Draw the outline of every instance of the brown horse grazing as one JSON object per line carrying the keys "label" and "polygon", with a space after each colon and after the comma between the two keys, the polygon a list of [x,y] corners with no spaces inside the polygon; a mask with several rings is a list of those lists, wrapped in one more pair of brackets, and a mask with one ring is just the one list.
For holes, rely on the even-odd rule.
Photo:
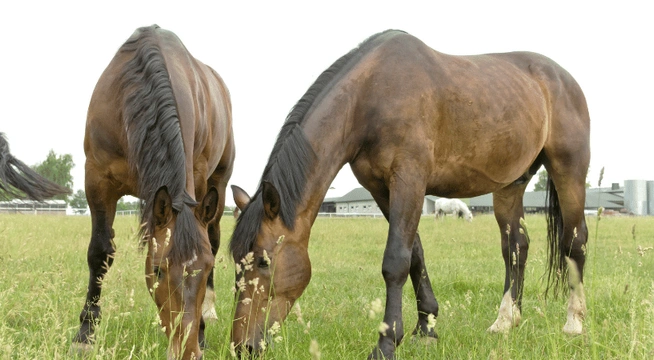
{"label": "brown horse grazing", "polygon": [[88,251],[89,281],[85,304],[80,316],[81,326],[73,342],[83,348],[91,344],[95,323],[100,317],[100,300],[102,279],[112,264],[114,251],[112,226],[119,197],[127,194],[137,196],[144,201],[141,211],[144,241],[148,244],[145,273],[147,285],[159,310],[161,322],[170,340],[169,358],[201,358],[200,343],[204,342],[204,322],[201,316],[213,314],[213,275],[214,257],[219,245],[219,222],[223,212],[226,185],[231,175],[235,151],[231,123],[231,105],[227,88],[215,71],[192,57],[177,36],[155,25],[138,29],[121,47],[98,81],[89,106],[84,146],[86,155],[86,193],[92,216],[92,234]]}
{"label": "brown horse grazing", "polygon": [[5,137],[4,133],[0,133],[0,199],[4,197],[11,198],[27,198],[39,201],[61,194],[70,194],[72,190],[61,186],[43,177],[10,153],[9,145]]}
{"label": "brown horse grazing", "polygon": [[490,331],[506,331],[519,322],[524,269],[529,243],[518,220],[523,216],[522,198],[529,179],[542,164],[551,176],[550,226],[551,272],[566,270],[565,253],[578,268],[571,297],[566,332],[579,333],[585,309],[582,281],[587,233],[584,217],[585,179],[589,161],[589,116],[583,92],[570,75],[552,60],[538,54],[522,52],[473,56],[452,56],[436,52],[415,37],[399,31],[387,31],[373,36],[325,70],[291,111],[279,135],[261,179],[260,186],[252,198],[234,186],[235,202],[243,210],[232,237],[230,249],[237,264],[248,263],[247,270],[237,266],[237,285],[240,289],[231,338],[243,350],[258,351],[265,340],[267,326],[284,319],[311,279],[311,268],[307,250],[311,227],[333,178],[344,164],[348,162],[359,182],[372,194],[390,225],[382,267],[387,293],[384,320],[388,327],[369,357],[391,359],[404,334],[402,315],[402,287],[410,275],[417,299],[418,321],[414,334],[436,337],[434,330],[428,326],[428,318],[437,315],[438,308],[425,267],[421,243],[417,231],[425,193],[446,197],[470,197],[493,192],[495,214],[501,233],[506,272],[505,293],[499,315]]}

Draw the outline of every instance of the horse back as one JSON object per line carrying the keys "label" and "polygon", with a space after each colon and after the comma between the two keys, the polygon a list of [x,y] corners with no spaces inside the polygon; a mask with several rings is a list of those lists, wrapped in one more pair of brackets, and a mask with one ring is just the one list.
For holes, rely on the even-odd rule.
{"label": "horse back", "polygon": [[[364,129],[359,141],[365,145],[356,154],[354,169],[357,161],[362,162],[381,178],[388,177],[384,172],[397,171],[398,166],[420,168],[429,193],[442,196],[461,197],[474,196],[495,191],[515,181],[527,171],[550,139],[576,127],[571,122],[580,122],[582,130],[588,123],[587,111],[581,90],[572,77],[556,63],[541,55],[526,52],[464,56],[449,55],[435,51],[410,34],[394,33],[363,57],[342,83],[351,86],[352,78],[360,84],[355,103],[358,118],[366,124],[355,128]],[[467,186],[461,184],[461,179],[478,179]]]}
{"label": "horse back", "polygon": [[[167,31],[162,40],[162,50],[165,58],[178,107],[178,112],[186,156],[187,179],[194,179],[188,183],[189,194],[193,188],[200,187],[215,170],[227,173],[231,171],[234,154],[234,144],[232,128],[232,110],[229,92],[223,80],[215,70],[193,57],[179,40],[176,35]],[[203,190],[198,195],[203,196]]]}

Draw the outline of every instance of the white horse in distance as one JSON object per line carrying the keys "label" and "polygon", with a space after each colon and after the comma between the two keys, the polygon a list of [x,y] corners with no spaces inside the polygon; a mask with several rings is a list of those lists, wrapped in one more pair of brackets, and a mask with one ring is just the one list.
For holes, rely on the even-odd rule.
{"label": "white horse in distance", "polygon": [[452,214],[459,218],[463,218],[469,222],[471,222],[473,218],[473,215],[464,202],[458,199],[439,198],[435,202],[435,218],[443,217],[447,214]]}

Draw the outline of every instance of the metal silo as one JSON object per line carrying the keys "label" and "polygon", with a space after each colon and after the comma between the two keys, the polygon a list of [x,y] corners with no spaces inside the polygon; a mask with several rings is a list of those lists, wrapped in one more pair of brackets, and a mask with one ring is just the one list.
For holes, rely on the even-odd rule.
{"label": "metal silo", "polygon": [[643,180],[625,180],[624,185],[624,204],[627,211],[635,215],[648,215],[648,210],[647,181]]}
{"label": "metal silo", "polygon": [[654,181],[649,180],[651,181],[647,181],[647,193],[648,211],[648,215],[654,215]]}

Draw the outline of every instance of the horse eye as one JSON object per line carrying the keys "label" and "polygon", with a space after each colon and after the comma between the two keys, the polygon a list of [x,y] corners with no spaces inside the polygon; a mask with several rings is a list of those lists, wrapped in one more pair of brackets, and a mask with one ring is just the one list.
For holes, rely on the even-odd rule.
{"label": "horse eye", "polygon": [[154,266],[153,269],[153,273],[158,277],[156,278],[160,278],[164,275],[163,274],[160,267],[158,266]]}
{"label": "horse eye", "polygon": [[269,262],[270,260],[263,257],[259,257],[257,266],[259,267],[257,268],[262,268],[262,269],[270,267],[269,266]]}

